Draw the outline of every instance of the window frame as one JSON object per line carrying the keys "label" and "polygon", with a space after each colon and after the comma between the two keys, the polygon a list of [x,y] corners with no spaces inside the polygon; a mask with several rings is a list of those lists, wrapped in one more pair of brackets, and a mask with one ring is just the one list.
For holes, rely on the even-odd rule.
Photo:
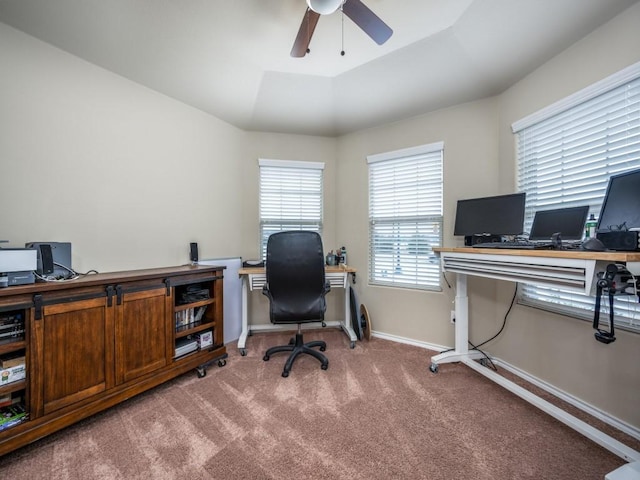
{"label": "window frame", "polygon": [[[369,184],[368,269],[368,285],[442,291],[440,261],[431,248],[442,246],[444,214],[444,141],[367,156]],[[437,191],[427,190],[435,185]],[[390,257],[388,247],[392,249]]]}
{"label": "window frame", "polygon": [[[527,207],[525,215],[525,232],[530,228],[535,210],[589,204],[589,212],[599,216],[609,176],[640,167],[640,99],[637,92],[640,88],[640,61],[604,79],[514,123],[512,127],[516,142],[517,166],[516,170],[518,190],[527,192]],[[577,318],[592,321],[595,297],[557,290],[525,286],[519,290],[518,303],[536,308]],[[556,192],[552,192],[550,187],[543,195],[539,195],[539,171],[533,181],[526,177],[528,168],[539,168],[551,157],[549,153],[553,135],[560,137],[556,142],[566,144],[582,135],[579,141],[585,144],[580,154],[583,158],[583,166],[576,168],[575,173],[567,172],[568,168],[579,164],[562,150],[557,154],[558,161],[548,163],[559,169],[565,168],[564,179]],[[640,333],[640,307],[636,296],[616,296],[614,326],[618,328]],[[629,97],[631,101],[624,102],[619,110],[625,112],[621,126],[611,119],[616,106],[621,105],[616,97]],[[595,126],[585,134],[570,133],[582,123]],[[608,302],[602,301],[600,319],[608,322]],[[582,174],[580,169],[589,170],[584,175],[584,186],[580,187],[575,178]],[[555,126],[543,134],[541,129],[551,125]],[[596,113],[598,103],[603,101],[600,113]],[[588,112],[590,117],[582,116]],[[524,139],[528,134],[531,138]]]}
{"label": "window frame", "polygon": [[[289,230],[307,230],[314,231],[322,235],[323,227],[324,199],[324,173],[325,163],[308,161],[268,159],[261,157],[258,161],[259,169],[259,249],[261,257],[265,261],[267,240],[272,233]],[[293,216],[296,210],[302,215],[297,217]],[[271,205],[265,206],[268,199]],[[297,200],[291,205],[291,199]],[[292,188],[297,181],[297,188]],[[317,191],[312,190],[317,187]]]}

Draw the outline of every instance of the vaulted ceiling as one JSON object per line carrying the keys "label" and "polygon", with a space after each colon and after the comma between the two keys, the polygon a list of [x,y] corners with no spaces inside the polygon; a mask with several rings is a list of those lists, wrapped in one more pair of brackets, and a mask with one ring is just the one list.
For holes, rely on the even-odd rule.
{"label": "vaulted ceiling", "polygon": [[362,0],[395,31],[388,41],[380,47],[341,12],[321,16],[310,44],[311,52],[303,58],[290,58],[290,51],[307,6],[303,0],[0,0],[0,21],[99,66],[211,114],[245,130],[334,136],[402,119],[460,103],[498,94],[533,70],[638,0]]}

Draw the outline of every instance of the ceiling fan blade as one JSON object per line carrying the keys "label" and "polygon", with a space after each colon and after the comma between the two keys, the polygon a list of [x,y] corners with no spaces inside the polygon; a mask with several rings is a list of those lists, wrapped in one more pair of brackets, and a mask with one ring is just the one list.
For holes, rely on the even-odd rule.
{"label": "ceiling fan blade", "polygon": [[389,39],[394,31],[387,25],[374,13],[365,5],[359,0],[346,0],[342,7],[344,13],[369,36],[380,46]]}
{"label": "ceiling fan blade", "polygon": [[314,31],[320,16],[321,15],[307,8],[291,51],[291,57],[304,57],[306,54]]}

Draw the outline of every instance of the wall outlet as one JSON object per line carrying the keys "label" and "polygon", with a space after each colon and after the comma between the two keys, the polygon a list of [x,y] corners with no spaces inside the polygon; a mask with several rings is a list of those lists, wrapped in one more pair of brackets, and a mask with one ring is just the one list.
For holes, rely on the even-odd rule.
{"label": "wall outlet", "polygon": [[453,324],[455,323],[455,310],[451,310],[450,315],[450,323]]}

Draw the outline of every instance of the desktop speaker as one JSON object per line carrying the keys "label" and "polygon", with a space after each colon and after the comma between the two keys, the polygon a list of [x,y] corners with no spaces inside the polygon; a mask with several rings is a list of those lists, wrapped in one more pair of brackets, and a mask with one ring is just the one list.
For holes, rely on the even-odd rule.
{"label": "desktop speaker", "polygon": [[194,242],[193,242],[191,243],[190,244],[190,259],[192,263],[197,263],[199,259],[198,250],[198,244]]}
{"label": "desktop speaker", "polygon": [[598,232],[595,237],[602,242],[607,249],[619,251],[640,251],[640,232],[636,231],[611,231],[607,232]]}
{"label": "desktop speaker", "polygon": [[484,243],[499,243],[503,241],[502,236],[498,235],[473,235],[469,236],[464,236],[464,246],[471,246]]}

